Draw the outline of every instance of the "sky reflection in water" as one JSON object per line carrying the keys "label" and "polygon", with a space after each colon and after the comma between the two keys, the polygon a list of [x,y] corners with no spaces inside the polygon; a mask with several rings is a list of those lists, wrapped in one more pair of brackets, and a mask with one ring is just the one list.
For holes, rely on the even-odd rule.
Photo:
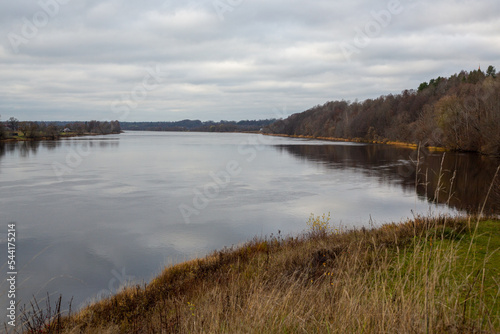
{"label": "sky reflection in water", "polygon": [[[472,210],[482,204],[498,161],[470,154],[446,154],[442,169],[444,190],[437,199],[439,203],[447,203],[450,187],[454,196],[449,199],[450,207],[444,204],[432,205],[443,153],[424,153],[420,165],[421,175],[417,195],[415,191],[415,166],[409,162],[413,150],[376,145],[366,145],[271,137],[248,134],[163,133],[132,132],[119,135],[78,138],[53,142],[4,143],[0,145],[0,219],[4,227],[0,247],[5,248],[7,222],[17,222],[18,301],[21,305],[27,303],[32,295],[43,298],[48,290],[55,297],[62,293],[66,304],[73,295],[76,308],[93,296],[114,293],[128,278],[138,282],[149,281],[164,265],[203,255],[211,251],[243,242],[257,235],[298,233],[305,229],[309,214],[331,213],[333,222],[350,227],[368,225],[370,218],[377,224],[404,219],[419,214]],[[224,175],[229,161],[240,171],[217,189],[210,173]],[[211,199],[203,209],[196,208],[192,201],[209,187]],[[485,209],[499,213],[499,195],[495,190]],[[180,204],[194,209],[200,214],[191,214],[188,225],[179,208]],[[6,295],[1,293],[1,304],[6,305]],[[63,176],[54,166],[65,167]],[[3,292],[6,286],[4,281],[1,286]],[[1,263],[6,268],[6,258]]]}

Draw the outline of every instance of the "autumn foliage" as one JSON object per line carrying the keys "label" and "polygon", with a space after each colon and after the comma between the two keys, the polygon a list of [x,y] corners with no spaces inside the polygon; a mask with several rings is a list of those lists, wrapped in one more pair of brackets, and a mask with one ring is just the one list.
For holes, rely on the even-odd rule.
{"label": "autumn foliage", "polygon": [[336,101],[328,102],[274,123],[266,129],[269,133],[296,136],[303,136],[357,139],[368,141],[398,141],[433,146],[440,146],[459,151],[473,151],[491,155],[500,155],[500,81],[496,78],[494,67],[490,66],[486,74],[480,70],[469,72],[463,71],[448,78],[437,78],[421,84],[417,90],[405,90],[401,94],[381,96],[376,99],[370,99],[360,102]]}

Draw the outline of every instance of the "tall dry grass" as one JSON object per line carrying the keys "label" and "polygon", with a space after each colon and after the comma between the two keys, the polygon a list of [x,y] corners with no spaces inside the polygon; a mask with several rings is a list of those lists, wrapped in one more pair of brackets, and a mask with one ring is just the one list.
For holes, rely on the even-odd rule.
{"label": "tall dry grass", "polygon": [[[381,227],[340,232],[318,217],[316,228],[297,237],[256,239],[240,247],[216,252],[205,258],[175,265],[168,268],[148,285],[131,287],[111,298],[101,301],[62,321],[61,332],[68,333],[444,333],[494,333],[500,330],[500,310],[496,301],[500,293],[499,273],[493,272],[489,263],[495,253],[493,248],[479,251],[476,236],[482,231],[477,219],[444,217],[436,218],[417,217],[403,223],[385,225]],[[491,226],[498,227],[500,222],[488,222]]]}

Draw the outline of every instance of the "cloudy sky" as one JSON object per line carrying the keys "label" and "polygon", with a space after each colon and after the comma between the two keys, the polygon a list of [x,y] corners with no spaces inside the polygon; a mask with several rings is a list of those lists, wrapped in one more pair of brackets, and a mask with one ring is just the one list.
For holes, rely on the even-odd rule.
{"label": "cloudy sky", "polygon": [[496,0],[266,0],[142,0],[18,0],[0,2],[0,113],[4,119],[14,116],[21,120],[91,120],[118,119],[124,121],[169,121],[185,119],[218,120],[258,119],[283,117],[332,100],[362,100],[417,87],[419,83],[434,78],[490,65],[500,68],[500,2]]}

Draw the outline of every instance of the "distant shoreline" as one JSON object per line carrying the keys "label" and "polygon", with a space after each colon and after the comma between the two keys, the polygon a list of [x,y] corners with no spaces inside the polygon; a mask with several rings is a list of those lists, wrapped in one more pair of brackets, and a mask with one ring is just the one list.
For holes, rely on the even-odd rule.
{"label": "distant shoreline", "polygon": [[[419,145],[418,144],[402,142],[386,140],[388,141],[367,140],[360,138],[355,138],[351,139],[330,137],[319,137],[300,135],[273,134],[269,133],[261,133],[264,135],[280,137],[294,138],[309,139],[321,140],[325,141],[346,142],[356,143],[373,144],[383,144],[414,149],[414,150],[418,149]],[[450,150],[443,147],[429,146],[424,147],[431,151],[446,152]]]}
{"label": "distant shoreline", "polygon": [[93,133],[75,134],[77,133],[62,134],[55,137],[45,136],[40,137],[36,138],[28,138],[20,136],[16,136],[8,138],[0,139],[0,143],[13,142],[23,142],[30,141],[28,142],[47,141],[51,141],[69,138],[88,136],[96,136],[107,135],[118,134],[123,133],[123,131],[119,133],[111,133],[103,134]]}

